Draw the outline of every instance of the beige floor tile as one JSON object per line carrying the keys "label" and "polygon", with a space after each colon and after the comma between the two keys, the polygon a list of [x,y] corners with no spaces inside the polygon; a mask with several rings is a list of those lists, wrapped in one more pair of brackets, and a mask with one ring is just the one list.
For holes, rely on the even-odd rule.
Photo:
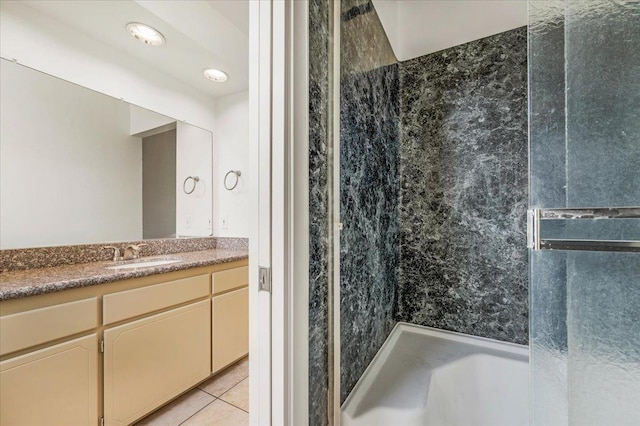
{"label": "beige floor tile", "polygon": [[220,400],[216,400],[197,413],[182,424],[184,426],[243,426],[249,424],[249,415],[244,411]]}
{"label": "beige floor tile", "polygon": [[160,426],[176,426],[180,424],[216,399],[212,396],[196,388],[172,402],[135,424],[137,426],[147,425]]}
{"label": "beige floor tile", "polygon": [[219,398],[229,403],[246,411],[249,411],[249,379],[247,378],[226,392],[221,396]]}
{"label": "beige floor tile", "polygon": [[249,365],[248,357],[246,358],[199,386],[199,388],[216,397],[221,395],[248,377],[249,373],[248,369]]}

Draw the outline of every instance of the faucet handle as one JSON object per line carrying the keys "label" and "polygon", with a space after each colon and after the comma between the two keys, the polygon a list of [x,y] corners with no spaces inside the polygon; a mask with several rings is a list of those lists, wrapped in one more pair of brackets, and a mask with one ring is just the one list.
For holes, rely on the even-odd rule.
{"label": "faucet handle", "polygon": [[115,262],[123,259],[120,253],[120,249],[118,247],[112,246],[103,246],[102,249],[110,249],[114,250],[114,253],[113,260]]}
{"label": "faucet handle", "polygon": [[139,244],[134,244],[128,245],[125,249],[125,258],[128,259],[135,259],[139,258],[140,251],[143,249],[141,248],[149,245],[145,243],[141,243]]}

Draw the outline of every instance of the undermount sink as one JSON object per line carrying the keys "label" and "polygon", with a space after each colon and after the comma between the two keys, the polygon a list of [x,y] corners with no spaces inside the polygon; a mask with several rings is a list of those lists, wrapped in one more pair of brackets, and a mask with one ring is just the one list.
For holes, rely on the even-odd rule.
{"label": "undermount sink", "polygon": [[130,269],[143,268],[170,264],[180,262],[180,260],[176,259],[157,259],[153,260],[144,260],[138,261],[131,263],[122,264],[106,267],[106,269],[120,270],[125,269]]}

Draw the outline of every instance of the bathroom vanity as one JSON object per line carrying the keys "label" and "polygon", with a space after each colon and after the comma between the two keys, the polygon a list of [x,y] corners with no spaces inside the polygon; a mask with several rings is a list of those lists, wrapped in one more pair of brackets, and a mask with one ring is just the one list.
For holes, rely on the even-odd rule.
{"label": "bathroom vanity", "polygon": [[171,255],[178,262],[149,267],[124,269],[108,269],[109,261],[4,273],[0,285],[0,425],[28,424],[93,425],[129,425],[248,354],[248,264],[246,251],[205,250]]}

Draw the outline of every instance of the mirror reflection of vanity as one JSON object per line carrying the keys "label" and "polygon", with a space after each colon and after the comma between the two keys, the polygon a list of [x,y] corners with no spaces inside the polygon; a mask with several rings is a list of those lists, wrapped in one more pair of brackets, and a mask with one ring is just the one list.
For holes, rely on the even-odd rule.
{"label": "mirror reflection of vanity", "polygon": [[[239,153],[243,145],[225,136],[225,126],[241,132],[237,122],[247,123],[247,118],[232,117],[237,123],[224,124],[229,113],[218,106],[217,98],[248,90],[246,45],[247,36],[234,27],[216,28],[231,37],[225,52],[212,52],[205,38],[216,34],[191,34],[188,22],[180,22],[172,7],[190,8],[190,20],[199,14],[210,23],[215,9],[193,2],[177,5],[172,2],[22,2],[2,2],[0,78],[0,249],[5,249],[191,236],[245,236],[242,230],[225,232],[230,217],[236,224],[243,219],[237,206],[246,207],[244,179],[249,171]],[[134,18],[157,25],[167,39],[166,46],[148,47],[129,36],[125,30],[126,20]],[[222,62],[232,77],[228,83],[217,85],[202,78],[203,65]],[[221,182],[226,172],[245,169],[234,191],[226,191]],[[246,105],[243,99],[220,102],[235,114]],[[237,144],[231,148],[215,146],[221,142]],[[217,113],[223,117],[218,128]]]}

